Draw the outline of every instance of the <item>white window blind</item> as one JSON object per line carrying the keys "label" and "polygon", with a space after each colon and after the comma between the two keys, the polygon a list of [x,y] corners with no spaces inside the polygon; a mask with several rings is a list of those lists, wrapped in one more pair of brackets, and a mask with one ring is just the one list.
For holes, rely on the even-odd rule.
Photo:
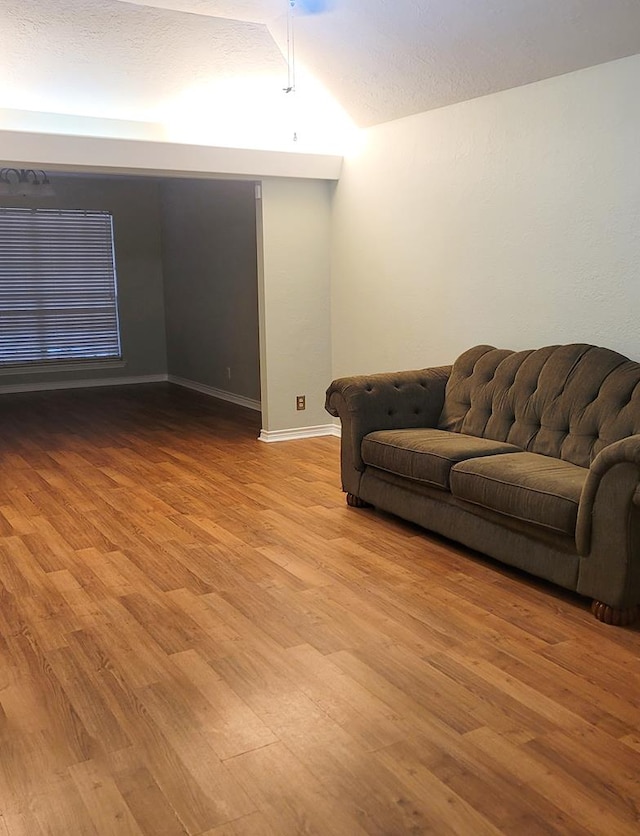
{"label": "white window blind", "polygon": [[0,365],[104,359],[121,357],[117,304],[117,290],[113,243],[112,217],[108,212],[76,210],[0,208]]}

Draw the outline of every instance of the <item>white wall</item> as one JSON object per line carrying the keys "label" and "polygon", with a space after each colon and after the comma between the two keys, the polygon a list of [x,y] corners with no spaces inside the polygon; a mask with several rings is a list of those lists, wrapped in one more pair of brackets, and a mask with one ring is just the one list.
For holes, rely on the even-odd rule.
{"label": "white wall", "polygon": [[169,374],[256,401],[260,399],[255,183],[220,180],[175,180],[164,181],[162,188],[163,225],[163,257]]}
{"label": "white wall", "polygon": [[366,132],[361,154],[346,160],[334,200],[332,273],[333,375],[414,367],[452,361],[465,347],[484,342],[504,347],[524,348],[559,342],[591,341],[640,359],[638,316],[640,309],[640,56],[634,57],[379,126]]}
{"label": "white wall", "polygon": [[[261,318],[261,360],[263,428],[267,433],[286,429],[325,425],[331,420],[324,410],[324,395],[331,378],[330,267],[330,184],[320,181],[266,178],[262,184],[262,213],[259,219],[259,267]],[[307,407],[303,413],[295,410],[295,396],[305,394]]]}
{"label": "white wall", "polygon": [[163,142],[151,124],[82,117],[63,118],[60,114],[30,113],[0,109],[0,165],[44,168],[48,171],[55,170],[194,177],[228,176],[238,179],[265,176],[276,176],[326,179],[339,177],[343,157],[334,155],[270,151]]}

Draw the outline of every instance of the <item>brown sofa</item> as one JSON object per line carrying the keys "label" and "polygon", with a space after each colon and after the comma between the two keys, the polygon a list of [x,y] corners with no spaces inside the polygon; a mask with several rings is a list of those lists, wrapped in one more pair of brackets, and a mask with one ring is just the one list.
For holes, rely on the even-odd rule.
{"label": "brown sofa", "polygon": [[463,353],[452,366],[343,378],[333,382],[327,392],[326,409],[342,421],[341,476],[348,503],[355,507],[376,506],[523,570],[593,599],[592,610],[599,620],[615,624],[630,624],[640,612],[640,365],[608,349],[576,343],[517,352],[479,345]]}

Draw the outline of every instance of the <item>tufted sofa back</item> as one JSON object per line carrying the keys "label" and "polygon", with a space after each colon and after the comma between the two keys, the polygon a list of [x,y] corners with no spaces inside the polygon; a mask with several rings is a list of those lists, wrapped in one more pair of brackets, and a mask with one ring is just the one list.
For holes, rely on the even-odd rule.
{"label": "tufted sofa back", "polygon": [[516,444],[525,450],[555,457],[587,468],[602,448],[615,441],[640,432],[640,364],[610,350],[585,344],[573,344],[516,352],[478,345],[462,354],[455,363],[446,388],[445,401],[439,423],[439,428]]}

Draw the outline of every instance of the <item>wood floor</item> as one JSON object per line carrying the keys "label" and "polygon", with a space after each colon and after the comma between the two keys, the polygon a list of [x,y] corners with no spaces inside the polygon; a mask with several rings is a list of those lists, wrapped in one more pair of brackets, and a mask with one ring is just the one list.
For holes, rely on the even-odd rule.
{"label": "wood floor", "polygon": [[640,830],[640,632],[596,623],[586,602],[526,578],[380,513],[347,508],[338,486],[338,440],[327,438],[268,445],[257,442],[258,415],[164,384],[140,387],[2,396],[0,404],[0,836],[119,834],[235,836],[446,834],[638,834]]}

